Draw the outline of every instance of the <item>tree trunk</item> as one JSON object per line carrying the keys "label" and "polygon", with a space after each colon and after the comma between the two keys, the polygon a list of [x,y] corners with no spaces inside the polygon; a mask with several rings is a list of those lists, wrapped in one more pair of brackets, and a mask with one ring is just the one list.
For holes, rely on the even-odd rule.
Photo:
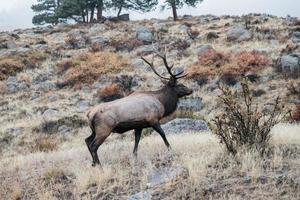
{"label": "tree trunk", "polygon": [[83,9],[81,13],[83,23],[87,22],[86,21],[85,18],[85,14]]}
{"label": "tree trunk", "polygon": [[94,13],[95,9],[94,5],[91,9],[91,11],[90,22],[92,23],[94,19]]}
{"label": "tree trunk", "polygon": [[61,0],[57,0],[57,8],[59,8],[61,4]]}
{"label": "tree trunk", "polygon": [[100,21],[102,20],[103,12],[103,1],[99,1],[98,5],[97,6],[97,20]]}
{"label": "tree trunk", "polygon": [[173,0],[171,3],[172,10],[173,14],[173,17],[174,21],[177,21],[178,18],[177,13],[176,3],[175,0]]}
{"label": "tree trunk", "polygon": [[120,6],[118,12],[117,17],[119,18],[120,15],[122,10],[122,6]]}

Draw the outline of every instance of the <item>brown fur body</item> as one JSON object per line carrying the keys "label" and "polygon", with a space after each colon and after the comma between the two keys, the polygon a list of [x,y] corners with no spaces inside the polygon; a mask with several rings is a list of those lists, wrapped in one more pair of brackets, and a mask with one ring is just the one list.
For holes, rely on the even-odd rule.
{"label": "brown fur body", "polygon": [[[160,125],[160,120],[164,117],[169,115],[176,110],[179,98],[191,94],[192,90],[181,84],[177,84],[177,79],[182,78],[182,72],[176,75],[172,74],[171,69],[167,64],[164,56],[163,58],[168,71],[171,76],[162,88],[156,91],[136,92],[126,97],[109,102],[103,103],[91,109],[87,114],[88,122],[93,133],[85,140],[93,160],[93,165],[100,164],[100,163],[97,153],[99,147],[112,132],[119,133],[121,134],[130,130],[135,130],[135,139],[134,154],[137,155],[137,150],[143,128],[151,127],[160,134],[166,146],[170,147],[169,143],[167,140],[164,132]],[[167,79],[158,74],[155,69],[151,66],[154,72],[161,78]]]}

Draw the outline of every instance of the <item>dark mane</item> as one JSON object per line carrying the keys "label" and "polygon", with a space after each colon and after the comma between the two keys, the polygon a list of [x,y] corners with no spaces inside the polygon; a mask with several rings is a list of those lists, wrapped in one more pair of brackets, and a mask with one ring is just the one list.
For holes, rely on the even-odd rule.
{"label": "dark mane", "polygon": [[178,97],[174,88],[168,85],[166,85],[161,88],[161,89],[154,91],[149,91],[145,93],[151,94],[157,97],[157,98],[163,105],[165,110],[164,117],[169,115],[173,113],[176,110],[179,98]]}

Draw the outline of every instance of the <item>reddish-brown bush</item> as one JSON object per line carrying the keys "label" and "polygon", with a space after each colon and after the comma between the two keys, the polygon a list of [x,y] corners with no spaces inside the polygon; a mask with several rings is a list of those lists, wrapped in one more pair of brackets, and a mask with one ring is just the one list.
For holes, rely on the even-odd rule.
{"label": "reddish-brown bush", "polygon": [[299,122],[300,120],[300,104],[295,104],[293,107],[291,115],[293,121]]}
{"label": "reddish-brown bush", "polygon": [[237,62],[239,66],[243,67],[244,66],[251,66],[256,67],[265,66],[269,64],[269,59],[263,54],[257,51],[249,51],[251,52],[246,51],[242,51],[236,55]]}
{"label": "reddish-brown bush", "polygon": [[110,84],[112,85],[105,86],[105,87],[98,90],[97,94],[98,96],[101,100],[106,102],[111,101],[116,99],[121,98],[124,96],[124,93],[120,87],[116,84]]}
{"label": "reddish-brown bush", "polygon": [[255,72],[259,70],[264,66],[269,65],[269,59],[263,54],[256,51],[244,51],[237,53],[231,54],[233,53],[227,53],[227,54],[216,51],[212,49],[202,54],[198,58],[198,62],[192,65],[188,70],[189,75],[188,77],[196,80],[200,78],[218,75],[227,82],[229,81],[231,83],[236,82],[235,78],[247,72]]}
{"label": "reddish-brown bush", "polygon": [[24,66],[20,61],[17,61],[13,59],[9,58],[8,59],[4,59],[0,60],[0,80],[5,80],[8,76],[13,75],[22,70],[23,70]]}
{"label": "reddish-brown bush", "polygon": [[132,39],[124,40],[113,40],[110,42],[110,46],[114,47],[116,50],[117,51],[131,51],[138,47],[143,45],[143,42],[140,41],[134,38],[130,38]]}
{"label": "reddish-brown bush", "polygon": [[125,59],[118,55],[114,53],[108,52],[100,52],[96,53],[90,53],[82,54],[76,57],[72,58],[68,60],[65,60],[58,64],[59,71],[65,69],[63,76],[64,80],[57,85],[63,87],[67,85],[72,86],[79,86],[82,84],[91,84],[95,82],[100,76],[110,73],[117,73],[124,69],[129,69],[129,62]]}
{"label": "reddish-brown bush", "polygon": [[223,65],[227,62],[228,62],[228,58],[224,53],[218,52],[212,49],[211,49],[202,54],[198,57],[198,64],[206,66],[212,66],[219,67]]}
{"label": "reddish-brown bush", "polygon": [[93,53],[98,52],[102,50],[102,46],[100,44],[96,43],[92,43],[89,49],[89,51]]}

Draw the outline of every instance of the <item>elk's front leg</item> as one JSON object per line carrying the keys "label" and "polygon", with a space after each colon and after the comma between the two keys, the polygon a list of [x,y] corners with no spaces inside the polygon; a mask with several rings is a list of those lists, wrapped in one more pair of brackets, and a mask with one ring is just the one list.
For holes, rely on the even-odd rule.
{"label": "elk's front leg", "polygon": [[161,127],[159,123],[152,126],[152,127],[155,131],[159,133],[163,140],[165,144],[168,148],[171,148],[169,143],[165,135],[165,133]]}
{"label": "elk's front leg", "polygon": [[135,143],[133,153],[136,158],[137,156],[138,145],[141,137],[142,129],[135,129]]}

